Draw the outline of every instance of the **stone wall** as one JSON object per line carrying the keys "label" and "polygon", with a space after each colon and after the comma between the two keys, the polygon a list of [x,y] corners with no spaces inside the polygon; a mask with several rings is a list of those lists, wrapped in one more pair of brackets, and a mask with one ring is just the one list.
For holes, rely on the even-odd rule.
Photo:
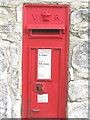
{"label": "stone wall", "polygon": [[0,3],[0,119],[3,118],[20,118],[21,116],[21,103],[22,83],[22,54],[22,5],[25,3],[32,3],[37,4],[35,3],[42,4],[70,4],[71,14],[70,31],[69,52],[69,63],[68,68],[69,72],[68,83],[69,81],[68,88],[68,96],[67,113],[67,117],[70,118],[88,118],[88,78],[90,77],[88,74],[88,66],[90,67],[88,64],[88,53],[90,53],[89,49],[88,48],[88,44],[90,44],[88,41],[88,0],[38,0],[19,0],[21,1],[14,0],[10,0],[4,1],[1,0]]}

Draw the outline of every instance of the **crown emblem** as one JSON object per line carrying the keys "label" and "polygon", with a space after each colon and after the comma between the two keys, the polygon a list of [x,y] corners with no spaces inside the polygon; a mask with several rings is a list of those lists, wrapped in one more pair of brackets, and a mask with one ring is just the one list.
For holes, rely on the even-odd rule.
{"label": "crown emblem", "polygon": [[49,21],[50,19],[51,14],[47,11],[44,11],[43,15],[42,13],[43,21]]}

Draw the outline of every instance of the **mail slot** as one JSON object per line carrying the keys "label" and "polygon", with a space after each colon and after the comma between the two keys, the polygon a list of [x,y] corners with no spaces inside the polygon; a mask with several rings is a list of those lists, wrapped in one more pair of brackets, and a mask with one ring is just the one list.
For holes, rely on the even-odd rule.
{"label": "mail slot", "polygon": [[23,44],[22,49],[23,47],[22,68],[22,80],[23,78],[22,87],[22,118],[32,118],[32,120],[36,118],[37,119],[53,119],[66,118],[67,96],[68,74],[68,52],[69,32],[69,5],[48,5],[38,4],[40,5],[34,4],[24,4],[23,7]]}

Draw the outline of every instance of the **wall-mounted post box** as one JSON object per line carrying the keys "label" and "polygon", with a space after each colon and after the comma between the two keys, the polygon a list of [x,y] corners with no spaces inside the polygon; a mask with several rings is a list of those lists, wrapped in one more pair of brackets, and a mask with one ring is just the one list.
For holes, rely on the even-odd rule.
{"label": "wall-mounted post box", "polygon": [[69,30],[69,5],[46,5],[28,4],[24,4],[23,9],[23,73],[22,71],[23,76],[23,80],[22,87],[23,85],[22,94],[22,118],[66,118],[66,113],[67,93],[67,82],[68,84],[67,75],[68,69],[67,65],[68,61],[68,50]]}

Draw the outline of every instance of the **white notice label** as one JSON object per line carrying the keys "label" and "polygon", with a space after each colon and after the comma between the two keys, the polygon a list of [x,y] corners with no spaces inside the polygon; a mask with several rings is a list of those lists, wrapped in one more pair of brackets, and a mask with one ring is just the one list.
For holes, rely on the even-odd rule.
{"label": "white notice label", "polygon": [[51,49],[38,49],[38,79],[51,79]]}
{"label": "white notice label", "polygon": [[48,103],[48,94],[40,94],[42,95],[38,94],[37,95],[38,100],[37,98],[38,101],[36,102],[41,103]]}

